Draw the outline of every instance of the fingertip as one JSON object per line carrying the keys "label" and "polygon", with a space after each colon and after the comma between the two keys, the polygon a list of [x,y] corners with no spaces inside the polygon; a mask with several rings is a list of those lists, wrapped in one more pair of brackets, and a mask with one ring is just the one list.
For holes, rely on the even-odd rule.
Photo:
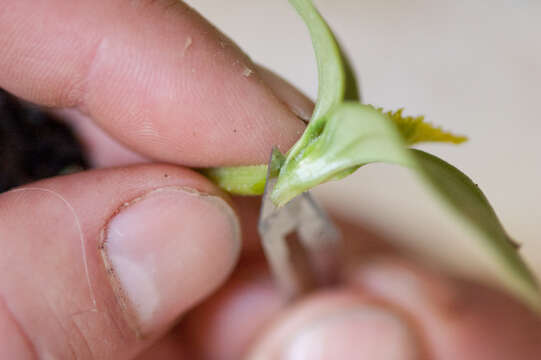
{"label": "fingertip", "polygon": [[267,360],[285,359],[289,360],[350,359],[424,359],[418,340],[415,328],[404,315],[381,303],[348,289],[342,289],[331,292],[317,294],[298,303],[279,317],[249,353],[248,359]]}
{"label": "fingertip", "polygon": [[274,93],[291,111],[295,115],[304,122],[308,124],[314,109],[314,103],[304,94],[285,80],[270,70],[260,65],[257,66],[259,75],[264,82],[269,86]]}

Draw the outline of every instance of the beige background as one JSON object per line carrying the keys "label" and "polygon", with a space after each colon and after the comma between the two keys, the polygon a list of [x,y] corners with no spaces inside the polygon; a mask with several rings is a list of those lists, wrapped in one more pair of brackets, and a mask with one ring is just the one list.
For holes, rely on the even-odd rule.
{"label": "beige background", "polygon": [[[360,77],[364,101],[392,109],[405,106],[407,114],[425,114],[429,121],[470,136],[470,142],[460,147],[441,145],[424,146],[461,169],[480,185],[511,235],[523,245],[522,251],[536,271],[541,275],[541,110],[541,1],[531,0],[452,1],[434,0],[315,0],[317,5],[341,39]],[[390,235],[400,245],[457,270],[486,275],[490,272],[472,242],[419,187],[409,172],[395,167],[377,165],[364,168],[346,180],[325,185],[316,190],[317,195],[328,206]],[[317,86],[315,62],[306,29],[285,0],[262,1],[250,0],[190,0],[191,4],[233,39],[256,61],[276,71],[315,99]]]}

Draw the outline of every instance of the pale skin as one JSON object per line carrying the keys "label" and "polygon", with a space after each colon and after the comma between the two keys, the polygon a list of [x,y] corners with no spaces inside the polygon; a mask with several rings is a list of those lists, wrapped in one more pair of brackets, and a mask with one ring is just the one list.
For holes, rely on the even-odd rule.
{"label": "pale skin", "polygon": [[[350,254],[349,266],[340,287],[314,293],[294,304],[285,305],[272,285],[259,248],[255,228],[258,199],[229,197],[189,167],[264,164],[273,144],[286,151],[301,133],[313,105],[301,93],[266,70],[258,68],[232,43],[195,12],[178,1],[0,0],[0,86],[26,100],[52,107],[74,126],[88,148],[92,163],[99,169],[45,180],[0,195],[0,359],[64,358],[95,359],[432,359],[537,359],[541,351],[541,322],[536,315],[501,291],[449,277],[408,259],[359,226],[341,222]],[[127,208],[138,208],[144,220],[133,225],[148,237],[133,246],[129,221],[116,217]],[[127,272],[124,257],[115,256],[117,246],[139,259],[153,258],[152,266],[131,261]],[[127,231],[111,235],[120,223]],[[235,225],[241,221],[242,245]],[[146,212],[146,204],[157,206]]]}

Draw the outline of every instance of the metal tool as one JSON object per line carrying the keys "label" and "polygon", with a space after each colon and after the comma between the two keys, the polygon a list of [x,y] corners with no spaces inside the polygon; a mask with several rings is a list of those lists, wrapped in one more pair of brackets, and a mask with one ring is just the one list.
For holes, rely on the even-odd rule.
{"label": "metal tool", "polygon": [[296,197],[281,207],[276,207],[272,201],[270,196],[279,176],[275,170],[276,156],[278,150],[274,149],[269,162],[267,177],[262,203],[258,227],[266,257],[278,286],[286,298],[292,300],[318,287],[331,285],[337,281],[339,276],[342,255],[340,233],[323,209],[318,206],[310,194],[306,192]]}

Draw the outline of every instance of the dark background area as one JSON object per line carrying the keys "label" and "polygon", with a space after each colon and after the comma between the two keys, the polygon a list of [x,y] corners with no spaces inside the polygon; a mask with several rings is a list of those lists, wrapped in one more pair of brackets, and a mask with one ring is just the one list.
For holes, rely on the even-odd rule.
{"label": "dark background area", "polygon": [[0,88],[0,192],[33,181],[80,169],[88,168],[82,147],[69,127],[50,114],[36,106],[20,100]]}

